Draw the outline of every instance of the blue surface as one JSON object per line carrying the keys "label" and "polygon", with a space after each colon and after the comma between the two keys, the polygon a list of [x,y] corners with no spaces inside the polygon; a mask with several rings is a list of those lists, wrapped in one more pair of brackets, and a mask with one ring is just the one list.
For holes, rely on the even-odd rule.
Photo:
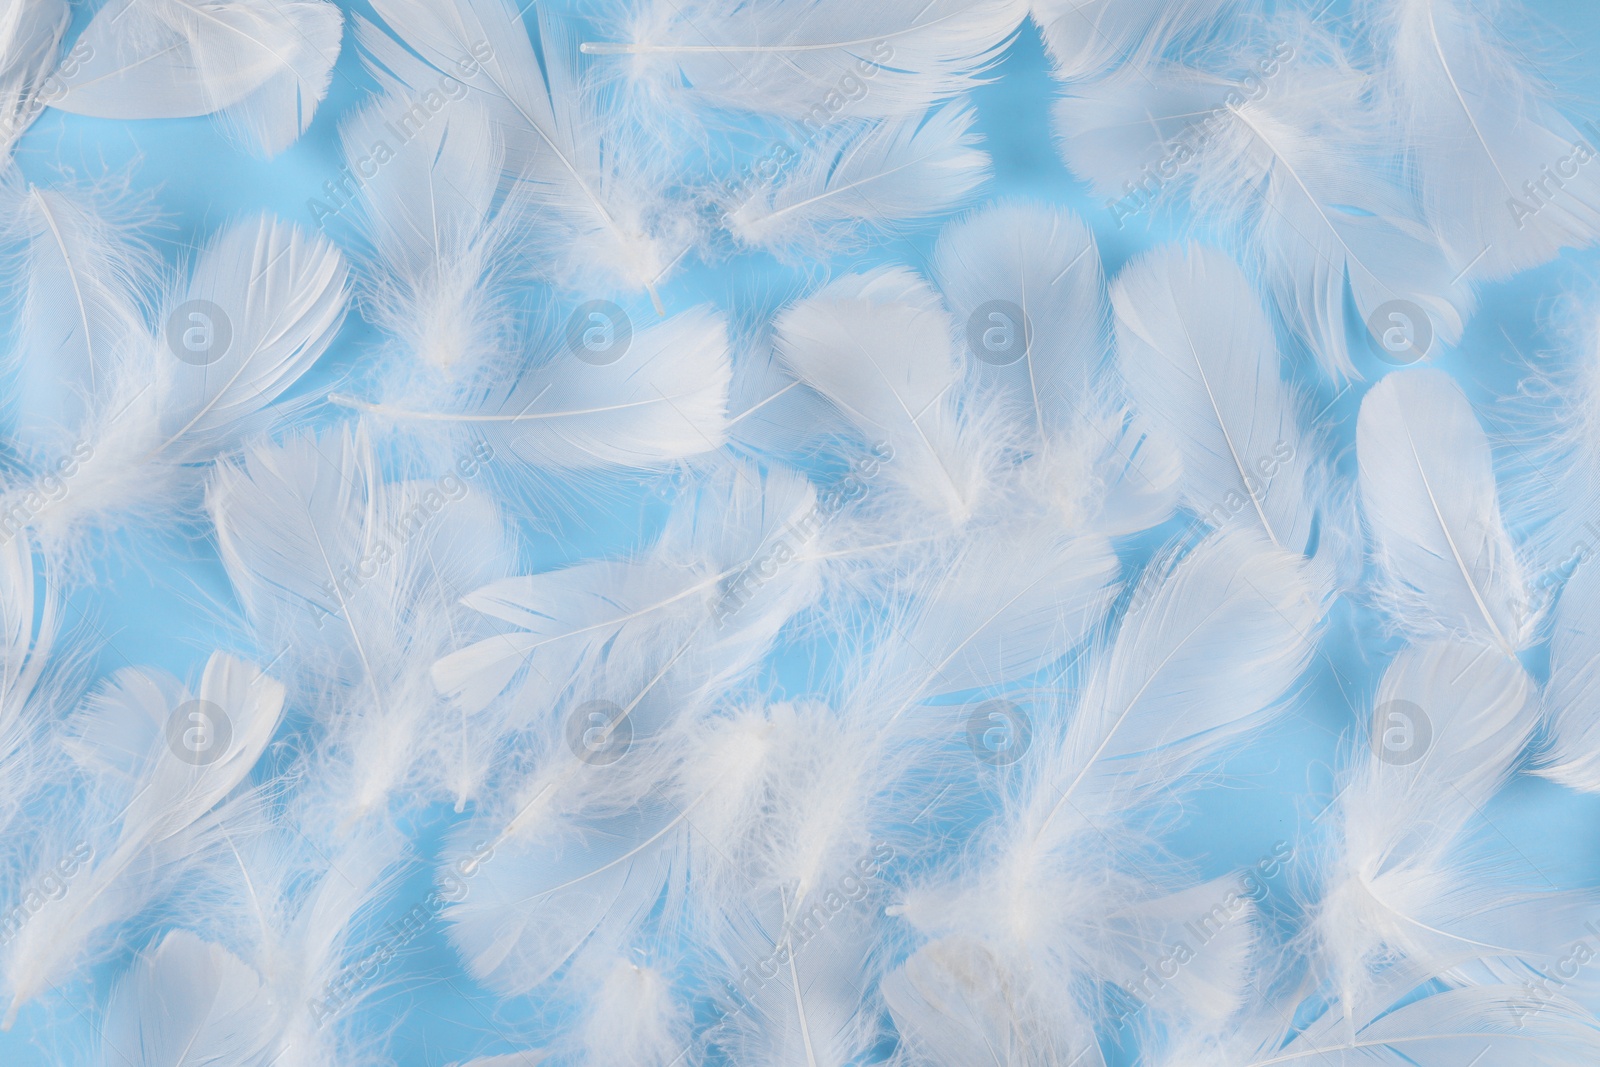
{"label": "blue surface", "polygon": [[[21,142],[18,161],[31,181],[51,185],[59,174],[124,176],[164,217],[158,237],[170,262],[236,216],[265,209],[309,228],[315,225],[309,203],[338,169],[337,123],[363,100],[370,87],[348,42],[329,93],[307,135],[278,158],[266,163],[233,149],[210,119],[124,123],[45,112]],[[1330,797],[1329,782],[1357,716],[1392,650],[1363,611],[1341,604],[1329,627],[1317,668],[1287,714],[1215,769],[1215,785],[1200,791],[1167,843],[1206,876],[1252,865],[1279,841],[1297,841],[1301,856],[1315,838],[1313,818]],[[130,665],[152,665],[193,677],[216,646],[244,648],[232,593],[203,531],[149,530],[123,534],[100,566],[98,585],[75,596],[68,617],[100,644],[95,667],[102,673]],[[1050,143],[1049,111],[1053,90],[1037,35],[1029,24],[974,101],[996,176],[982,196],[1027,195],[1074,208],[1094,227],[1109,277],[1128,258],[1177,234],[1171,223],[1140,216],[1120,227],[1066,170]],[[363,1010],[374,1032],[392,1028],[391,1047],[398,1067],[430,1067],[520,1047],[510,1039],[537,1035],[538,1004],[500,1003],[464,976],[438,925],[430,926],[382,976],[384,987]],[[1528,366],[1560,357],[1560,338],[1552,314],[1566,293],[1594,308],[1599,251],[1590,248],[1486,289],[1462,345],[1431,359],[1462,381],[1479,407],[1514,393]],[[1487,818],[1552,885],[1600,885],[1600,798],[1579,798],[1538,779],[1522,778],[1495,801]],[[1600,117],[1600,5],[1588,0],[1531,3],[1532,20],[1502,15],[1500,23],[1548,79],[1572,118]],[[137,945],[129,945],[85,983],[63,991],[68,1007],[31,1006],[11,1033],[0,1034],[0,1063],[6,1067],[99,1062],[90,1020]],[[729,309],[780,307],[822,272],[816,264],[786,266],[755,254],[711,267],[691,265],[661,291],[669,314],[708,300]],[[529,541],[523,557],[538,568],[639,542],[639,525],[660,507],[625,499],[605,524],[567,526]],[[321,367],[296,391],[317,391],[362,366],[376,343],[373,330],[353,314]],[[834,265],[901,261],[924,271],[937,223],[912,229]],[[1337,446],[1351,449],[1359,394],[1355,390],[1333,402]],[[419,863],[396,895],[393,916],[427,895],[432,869]],[[1274,906],[1287,909],[1292,883],[1309,872],[1292,860],[1269,886]],[[418,852],[429,854],[448,820],[438,811],[416,829]],[[1543,679],[1537,652],[1528,665]]]}

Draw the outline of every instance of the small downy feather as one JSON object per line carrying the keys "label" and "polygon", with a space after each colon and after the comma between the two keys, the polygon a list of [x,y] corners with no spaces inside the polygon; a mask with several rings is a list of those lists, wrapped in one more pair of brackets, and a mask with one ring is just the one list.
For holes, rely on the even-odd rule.
{"label": "small downy feather", "polygon": [[[220,920],[235,951],[187,929],[172,930],[140,957],[114,990],[101,1037],[106,1067],[334,1067],[351,1061],[339,1022],[376,984],[376,974],[357,974],[344,956],[357,941],[357,920],[393,882],[399,835],[382,830],[351,839],[329,854],[317,849],[287,826],[272,830],[253,825],[224,837],[231,855],[215,868],[223,893],[208,896],[208,917]],[[390,942],[370,951],[392,948],[393,931],[384,931]],[[296,814],[280,816],[293,824]]]}
{"label": "small downy feather", "polygon": [[6,168],[13,145],[48,102],[48,98],[60,92],[60,73],[53,82],[50,76],[56,65],[60,42],[70,20],[70,10],[64,0],[12,2],[0,16],[0,171]]}
{"label": "small downy feather", "polygon": [[899,221],[926,218],[951,211],[988,177],[989,157],[975,147],[974,112],[953,104],[927,114],[867,123],[840,124],[818,140],[779,184],[764,184],[738,201],[723,204],[724,224],[740,243],[787,254],[827,251],[863,227],[887,227]]}
{"label": "small downy feather", "polygon": [[[1127,617],[1114,641],[1092,668],[1074,714],[1035,715],[1034,755],[1005,786],[1004,807],[941,880],[909,894],[897,911],[928,939],[893,984],[897,1018],[922,1019],[926,1014],[964,1020],[952,1052],[996,1040],[1023,1063],[1065,1062],[1095,1047],[1093,982],[1118,974],[1131,983],[1160,926],[1182,911],[1204,912],[1204,905],[1166,900],[1142,872],[1119,869],[1104,847],[1105,832],[1167,793],[1199,764],[1264,720],[1309,661],[1319,612],[1298,557],[1273,546],[1259,531],[1240,526],[1215,532],[1165,575],[1147,604]],[[955,1066],[960,1055],[943,1058],[934,1050],[919,1062]],[[1209,984],[1201,981],[1183,995],[1203,1003]],[[1216,959],[1238,963],[1243,943]]]}
{"label": "small downy feather", "polygon": [[[1093,233],[1075,214],[1040,204],[1014,201],[992,204],[945,228],[934,255],[937,281],[969,349],[988,357],[969,366],[1026,414],[1039,447],[1082,420],[1088,403],[1082,394],[1107,353],[1110,341],[1105,282]],[[1003,300],[1022,312],[1023,322],[1013,323]]]}
{"label": "small downy feather", "polygon": [[[487,706],[521,673],[526,679],[519,698],[554,703],[570,685],[609,661],[631,665],[651,677],[662,663],[690,654],[690,649],[717,650],[721,655],[702,666],[715,674],[733,673],[757,659],[775,630],[813,593],[816,565],[812,544],[819,523],[816,495],[804,478],[780,468],[764,474],[743,467],[726,469],[680,501],[656,543],[637,560],[597,560],[539,574],[506,578],[465,593],[462,604],[511,628],[443,656],[432,668],[436,685],[470,712]],[[787,569],[781,582],[768,581],[779,566]]]}
{"label": "small downy feather", "polygon": [[1600,792],[1600,719],[1595,710],[1600,704],[1600,568],[1588,562],[1579,565],[1562,589],[1555,611],[1550,643],[1550,675],[1544,694],[1545,714],[1549,723],[1550,746],[1543,754],[1538,772],[1567,786],[1589,792]]}
{"label": "small downy feather", "polygon": [[776,346],[782,362],[797,378],[831,400],[849,426],[869,440],[887,441],[895,455],[885,474],[902,485],[921,506],[956,525],[968,519],[989,481],[994,446],[983,442],[979,429],[961,420],[953,391],[963,377],[948,313],[927,283],[904,268],[886,267],[867,274],[846,275],[780,313],[776,325]]}
{"label": "small downy feather", "polygon": [[52,464],[75,444],[73,436],[94,398],[108,387],[107,377],[145,332],[144,306],[151,298],[149,278],[157,274],[156,257],[123,227],[104,217],[88,195],[69,190],[29,188],[24,191],[0,182],[0,195],[7,198],[6,243],[15,243],[17,254],[7,265],[6,287],[21,292],[20,324],[8,361],[15,397],[16,433],[25,447],[46,451]]}
{"label": "small downy feather", "polygon": [[1089,817],[1108,806],[1148,798],[1168,780],[1262,722],[1309,662],[1322,610],[1305,573],[1303,557],[1275,546],[1258,530],[1242,526],[1218,530],[1169,567],[1139,610],[1131,612],[1085,687],[1074,723],[1052,769],[1055,785],[1045,794],[1051,813],[1045,824],[1066,804]]}
{"label": "small downy feather", "polygon": [[1366,1018],[1385,1007],[1396,990],[1477,960],[1558,953],[1582,917],[1582,901],[1543,889],[1546,883],[1534,869],[1512,862],[1515,851],[1490,828],[1476,837],[1468,832],[1482,816],[1482,810],[1507,781],[1537,722],[1531,681],[1517,663],[1489,645],[1438,641],[1407,648],[1388,666],[1373,701],[1371,726],[1342,781],[1329,816],[1339,835],[1338,849],[1323,868],[1327,883],[1314,925],[1334,998],[1348,1020]]}
{"label": "small downy feather", "polygon": [[1235,9],[1246,6],[1249,0],[1032,0],[1031,17],[1039,26],[1057,78],[1071,81],[1094,78],[1127,61],[1138,65],[1183,34],[1238,14]]}
{"label": "small downy feather", "polygon": [[1368,8],[1379,15],[1378,32],[1388,48],[1386,74],[1413,159],[1427,217],[1451,255],[1455,268],[1483,281],[1499,280],[1554,258],[1563,247],[1587,247],[1600,237],[1600,170],[1590,165],[1597,150],[1594,136],[1582,134],[1546,100],[1518,60],[1521,50],[1487,19],[1484,6],[1467,0],[1374,0]]}
{"label": "small downy feather", "polygon": [[74,114],[117,119],[168,119],[217,114],[233,137],[261,155],[272,157],[291,145],[309,125],[317,105],[326,95],[340,47],[342,16],[338,7],[324,0],[289,0],[263,5],[237,0],[113,0],[98,10],[73,47],[85,51],[80,67],[51,106]]}
{"label": "small downy feather", "polygon": [[631,317],[618,318],[612,308],[574,310],[567,331],[547,339],[547,358],[513,377],[483,385],[445,409],[417,410],[334,394],[329,399],[367,413],[381,424],[392,421],[412,428],[435,426],[457,442],[486,441],[496,453],[538,471],[573,472],[613,466],[656,468],[718,449],[727,435],[727,403],[732,374],[725,319],[707,305],[634,330]]}
{"label": "small downy feather", "polygon": [[117,984],[100,1029],[105,1063],[117,1063],[119,1057],[135,1067],[219,1067],[223,1064],[256,1067],[265,1062],[272,1034],[254,1023],[257,1017],[256,1002],[262,993],[260,975],[226,948],[205,941],[188,930],[168,932],[154,948],[141,956]]}
{"label": "small downy feather", "polygon": [[1165,246],[1134,259],[1116,278],[1111,292],[1117,320],[1118,364],[1135,405],[1178,444],[1183,455],[1182,501],[1205,521],[1217,527],[1237,517],[1261,529],[1276,546],[1290,552],[1306,554],[1316,530],[1317,510],[1308,475],[1316,453],[1290,386],[1281,379],[1279,356],[1271,324],[1243,273],[1224,254],[1203,247]]}
{"label": "small downy feather", "polygon": [[[504,148],[485,108],[470,98],[449,101],[437,116],[419,124],[413,91],[385,70],[384,56],[403,68],[410,56],[390,57],[401,46],[358,17],[355,34],[386,92],[340,125],[347,168],[361,176],[361,229],[371,254],[360,257],[362,294],[366,316],[398,343],[398,359],[385,363],[384,401],[403,404],[478,388],[487,374],[504,373],[516,346],[510,319],[508,284],[514,271],[517,210],[496,195],[502,179]],[[391,147],[394,130],[413,131],[409,140]]]}
{"label": "small downy feather", "polygon": [[[445,714],[427,674],[431,663],[450,642],[456,619],[451,607],[461,594],[501,575],[506,551],[497,508],[453,470],[433,480],[385,481],[366,433],[347,429],[320,438],[304,435],[257,447],[216,471],[207,498],[223,563],[263,647],[285,657],[299,687],[314,696],[313,712],[323,723],[321,771],[344,828],[387,807],[406,786],[438,786],[442,775],[461,805],[471,790],[469,767],[478,755],[473,739],[480,724]],[[464,457],[458,470],[478,471],[479,457]]]}
{"label": "small downy feather", "polygon": [[1390,302],[1403,301],[1424,314],[1437,342],[1456,343],[1471,299],[1398,178],[1389,130],[1367,99],[1366,76],[1350,67],[1333,42],[1291,26],[1297,44],[1243,53],[1238,63],[1247,71],[1240,79],[1176,64],[1135,67],[1081,88],[1057,104],[1057,129],[1070,166],[1093,183],[1119,224],[1187,189],[1193,209],[1233,235],[1262,276],[1285,320],[1308,341],[1325,371],[1336,379],[1358,377],[1344,313],[1347,290],[1364,323]]}
{"label": "small downy feather", "polygon": [[1390,373],[1364,397],[1356,427],[1361,506],[1379,576],[1377,590],[1397,629],[1422,637],[1466,633],[1515,655],[1531,630],[1524,581],[1511,538],[1502,521],[1489,442],[1461,388],[1444,372],[1426,368]]}
{"label": "small downy feather", "polygon": [[70,490],[31,517],[46,544],[61,544],[80,525],[155,507],[179,506],[196,481],[191,466],[209,461],[266,427],[280,413],[272,406],[322,354],[343,319],[346,265],[332,243],[266,216],[234,224],[215,238],[200,254],[189,283],[174,287],[161,305],[159,330],[152,335],[135,318],[133,294],[117,288],[126,267],[112,251],[95,267],[80,268],[70,256],[59,260],[67,279],[86,279],[59,313],[66,332],[59,348],[63,374],[37,388],[63,420],[34,430],[40,475],[70,475]]}
{"label": "small downy feather", "polygon": [[628,127],[606,112],[604,103],[578,73],[576,50],[560,22],[539,11],[539,52],[521,20],[521,6],[508,0],[379,0],[373,5],[389,31],[426,62],[403,69],[400,55],[384,61],[413,91],[432,90],[435,85],[465,84],[491,115],[503,135],[509,177],[522,186],[531,205],[539,209],[537,222],[521,232],[525,255],[555,283],[581,291],[618,287],[653,292],[693,243],[692,231],[666,198],[668,156],[641,138],[630,139]]}
{"label": "small downy feather", "polygon": [[284,686],[244,662],[218,652],[209,658],[198,689],[191,695],[176,680],[156,672],[124,668],[69,723],[71,749],[90,783],[80,830],[91,849],[91,863],[69,883],[64,894],[30,915],[5,947],[5,973],[10,1002],[3,1026],[8,1029],[23,1005],[67,977],[101,931],[134,915],[159,893],[207,842],[206,815],[246,778],[280,722],[284,706]]}
{"label": "small downy feather", "polygon": [[886,0],[871,4],[840,0],[753,5],[741,0],[695,0],[687,4],[654,0],[630,15],[621,42],[584,42],[583,53],[617,57],[628,77],[664,95],[685,94],[696,103],[827,123],[842,107],[855,117],[894,117],[914,113],[974,88],[1026,16],[1026,0]]}

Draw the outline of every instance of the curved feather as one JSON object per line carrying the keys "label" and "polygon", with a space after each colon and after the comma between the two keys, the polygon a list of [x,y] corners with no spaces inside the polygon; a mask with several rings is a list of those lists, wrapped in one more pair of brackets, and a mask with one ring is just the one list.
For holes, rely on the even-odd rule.
{"label": "curved feather", "polygon": [[1511,539],[1502,523],[1489,444],[1465,396],[1451,378],[1436,369],[1395,372],[1382,379],[1363,399],[1357,429],[1360,496],[1374,559],[1380,571],[1378,589],[1397,628],[1418,635],[1470,634],[1513,654],[1523,645],[1527,625],[1524,583]]}
{"label": "curved feather", "polygon": [[309,125],[316,107],[326,94],[341,41],[342,15],[336,6],[323,0],[289,0],[264,6],[231,0],[114,0],[98,10],[74,46],[91,50],[63,93],[50,106],[76,114],[119,119],[181,118],[218,113],[233,134],[258,153],[270,157],[290,146]]}

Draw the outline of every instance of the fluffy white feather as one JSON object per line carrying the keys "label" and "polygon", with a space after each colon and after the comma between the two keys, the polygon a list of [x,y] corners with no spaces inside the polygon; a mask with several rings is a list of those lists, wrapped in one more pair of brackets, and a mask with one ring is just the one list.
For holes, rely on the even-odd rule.
{"label": "fluffy white feather", "polygon": [[626,76],[652,86],[659,94],[685,93],[698,104],[768,113],[825,125],[843,105],[854,118],[908,115],[973,88],[1027,14],[1025,0],[923,0],[862,4],[849,0],[822,0],[755,5],[741,0],[694,0],[690,3],[648,2],[629,15],[622,42],[584,42],[584,53],[624,57]]}
{"label": "fluffy white feather", "polygon": [[[437,426],[454,440],[485,439],[499,452],[536,470],[579,471],[608,466],[658,467],[717,449],[727,433],[727,398],[732,375],[725,321],[709,307],[700,307],[636,330],[617,359],[600,365],[578,358],[566,334],[550,338],[549,356],[514,377],[492,382],[446,410],[417,410],[367,402],[336,394],[332,400],[407,426]],[[593,313],[590,329],[619,330],[609,311]],[[621,332],[611,332],[607,344],[621,344]]]}
{"label": "fluffy white feather", "polygon": [[[218,235],[199,256],[190,281],[174,287],[163,300],[154,332],[138,321],[136,296],[126,288],[138,259],[79,216],[89,235],[65,244],[57,240],[64,229],[50,228],[38,254],[60,269],[66,299],[51,302],[60,369],[35,386],[53,418],[33,431],[38,479],[61,473],[67,490],[42,506],[30,506],[31,522],[47,543],[62,544],[74,528],[115,516],[181,505],[194,487],[193,465],[206,463],[267,426],[278,413],[273,405],[322,354],[342,320],[346,298],[344,261],[332,243],[267,217],[237,223]],[[41,220],[67,218],[58,199],[37,193]],[[8,507],[35,490],[25,484],[8,492]],[[72,257],[75,249],[90,253],[84,260]],[[31,374],[25,381],[29,396],[35,387]]]}
{"label": "fluffy white feather", "polygon": [[1340,844],[1325,868],[1326,888],[1315,925],[1334,998],[1348,1020],[1371,1017],[1393,998],[1395,988],[1418,983],[1474,960],[1523,954],[1536,959],[1560,949],[1581,918],[1580,902],[1547,891],[1538,872],[1505,861],[1516,857],[1493,829],[1480,841],[1466,833],[1507,780],[1536,723],[1532,683],[1517,663],[1489,645],[1440,641],[1405,649],[1388,667],[1373,700],[1371,723],[1330,813]]}
{"label": "fluffy white feather", "polygon": [[1111,294],[1117,322],[1118,364],[1135,405],[1179,444],[1184,463],[1183,502],[1213,527],[1238,518],[1260,528],[1278,548],[1304,554],[1311,546],[1318,516],[1310,469],[1317,456],[1291,386],[1282,380],[1279,356],[1271,325],[1243,273],[1223,254],[1201,247],[1166,246],[1135,259],[1116,277]]}
{"label": "fluffy white feather", "polygon": [[[977,315],[979,330],[995,326],[1023,330],[1022,357],[1001,367],[974,361],[968,365],[1027,415],[1041,444],[1084,418],[1088,404],[1082,394],[1110,347],[1104,275],[1093,233],[1075,214],[1040,204],[1014,201],[990,205],[945,228],[934,255],[935,274],[961,335],[970,341]],[[1021,310],[1026,322],[1015,325],[984,305],[1006,300]]]}
{"label": "fluffy white feather", "polygon": [[1348,291],[1363,322],[1389,301],[1404,300],[1423,311],[1438,342],[1458,342],[1470,298],[1396,174],[1391,136],[1367,98],[1365,75],[1351,68],[1332,42],[1301,33],[1273,48],[1243,52],[1236,62],[1246,72],[1237,78],[1174,64],[1134,67],[1075,91],[1057,105],[1057,126],[1069,164],[1094,184],[1118,224],[1186,190],[1196,212],[1216,222],[1260,270],[1283,318],[1309,341],[1323,369],[1336,378],[1358,377],[1343,313]]}
{"label": "fluffy white feather", "polygon": [[919,219],[950,212],[988,177],[989,157],[975,147],[976,139],[971,130],[976,114],[955,104],[923,115],[836,126],[825,133],[778,184],[765,183],[737,201],[725,201],[723,223],[740,243],[776,251],[828,251],[862,226],[884,228],[903,220]]}
{"label": "fluffy white feather", "polygon": [[[445,713],[428,677],[430,663],[451,642],[455,621],[450,607],[461,594],[502,573],[506,551],[497,508],[454,469],[434,480],[385,481],[366,433],[346,430],[318,439],[307,434],[253,449],[239,462],[219,466],[208,491],[208,507],[217,530],[220,555],[262,647],[285,660],[324,725],[320,748],[328,763],[322,767],[342,827],[388,809],[391,798],[408,786],[448,784],[458,805],[472,792],[483,724]],[[482,456],[462,457],[460,470],[480,474]]]}
{"label": "fluffy white feather", "polygon": [[1031,15],[1040,28],[1057,77],[1069,80],[1092,78],[1126,62],[1141,63],[1182,34],[1237,15],[1236,9],[1247,5],[1247,0],[1032,0]]}
{"label": "fluffy white feather", "polygon": [[846,275],[781,313],[776,322],[776,347],[782,361],[793,375],[828,398],[860,435],[889,442],[895,457],[887,473],[928,510],[957,525],[971,515],[989,480],[995,441],[982,442],[980,429],[961,419],[953,390],[963,377],[949,316],[928,283],[903,268],[883,268],[867,274]]}
{"label": "fluffy white feather", "polygon": [[70,11],[64,0],[18,0],[0,14],[0,170],[5,169],[13,145],[48,101],[46,97],[59,94],[60,82],[51,83],[49,77],[56,65],[60,42],[70,20]]}
{"label": "fluffy white feather", "polygon": [[[1523,53],[1499,28],[1488,23],[1484,6],[1459,0],[1384,0],[1369,6],[1387,48],[1388,76],[1420,186],[1427,217],[1450,254],[1455,268],[1483,281],[1498,280],[1552,259],[1564,247],[1588,247],[1600,234],[1600,167],[1595,166],[1599,137],[1577,129],[1553,107],[1518,59]],[[1509,13],[1511,5],[1495,5],[1491,10]]]}
{"label": "fluffy white feather", "polygon": [[581,292],[594,287],[653,291],[694,241],[686,220],[664,197],[667,157],[613,118],[577,71],[575,48],[561,23],[540,11],[538,53],[522,22],[520,7],[509,0],[378,0],[374,7],[391,32],[431,66],[402,71],[397,57],[390,67],[416,92],[441,83],[440,75],[465,83],[488,109],[503,135],[510,174],[539,210],[539,222],[521,233],[529,259],[558,285]]}
{"label": "fluffy white feather", "polygon": [[11,998],[3,1026],[9,1028],[24,1004],[66,978],[103,929],[132,917],[158,894],[207,841],[203,832],[206,815],[245,779],[275,731],[284,711],[284,687],[248,664],[218,652],[209,659],[198,689],[191,695],[171,677],[130,667],[120,672],[71,720],[71,746],[90,784],[79,829],[93,850],[88,868],[69,881],[64,893],[30,915],[5,947],[6,985]]}
{"label": "fluffy white feather", "polygon": [[50,100],[51,106],[76,114],[119,119],[166,119],[218,114],[233,136],[258,153],[270,157],[290,146],[309,125],[319,101],[326,95],[341,42],[342,16],[339,8],[325,0],[291,0],[263,5],[234,0],[112,0],[97,12],[74,46],[92,49],[61,95]]}
{"label": "fluffy white feather", "polygon": [[1521,648],[1529,629],[1524,582],[1512,541],[1501,519],[1489,442],[1459,386],[1440,370],[1422,369],[1390,373],[1364,397],[1356,429],[1361,505],[1378,574],[1375,591],[1388,608],[1395,628],[1417,635],[1468,634],[1511,653]]}
{"label": "fluffy white feather", "polygon": [[1550,640],[1550,676],[1544,692],[1544,706],[1551,734],[1549,749],[1542,756],[1540,773],[1568,786],[1590,792],[1600,791],[1600,716],[1595,715],[1600,688],[1600,635],[1595,616],[1600,604],[1600,570],[1590,561],[1581,562],[1561,591]]}

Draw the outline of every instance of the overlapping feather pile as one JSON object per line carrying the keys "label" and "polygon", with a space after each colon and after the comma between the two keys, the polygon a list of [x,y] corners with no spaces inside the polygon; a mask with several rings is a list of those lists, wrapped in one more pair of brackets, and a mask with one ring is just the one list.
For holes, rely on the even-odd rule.
{"label": "overlapping feather pile", "polygon": [[[1372,0],[1336,5],[1205,0],[660,0],[561,7],[483,0],[116,0],[75,16],[64,0],[6,0],[0,15],[0,217],[8,323],[8,473],[0,509],[0,987],[12,1061],[148,1067],[1028,1065],[1570,1065],[1600,1063],[1600,894],[1542,873],[1496,805],[1537,778],[1600,792],[1599,362],[1594,332],[1496,396],[1475,377],[1475,306],[1504,282],[1600,238],[1600,162],[1517,44],[1519,10],[1470,0]],[[46,109],[130,123],[211,116],[238,149],[267,159],[316,137],[339,157],[302,218],[236,217],[173,262],[135,196],[9,159]],[[181,530],[222,573],[217,648],[184,678],[132,663],[99,677],[103,639],[81,606],[128,531]],[[1329,724],[1338,737],[1291,769],[1298,820],[1242,829],[1277,843],[1242,865],[1195,847],[1235,758],[1294,723]],[[982,114],[983,93],[1043,40],[1060,188],[1088,210],[999,195],[980,131],[1022,119]],[[429,1033],[416,1017],[460,1008],[465,1025]],[[338,73],[346,106],[317,111]]]}

